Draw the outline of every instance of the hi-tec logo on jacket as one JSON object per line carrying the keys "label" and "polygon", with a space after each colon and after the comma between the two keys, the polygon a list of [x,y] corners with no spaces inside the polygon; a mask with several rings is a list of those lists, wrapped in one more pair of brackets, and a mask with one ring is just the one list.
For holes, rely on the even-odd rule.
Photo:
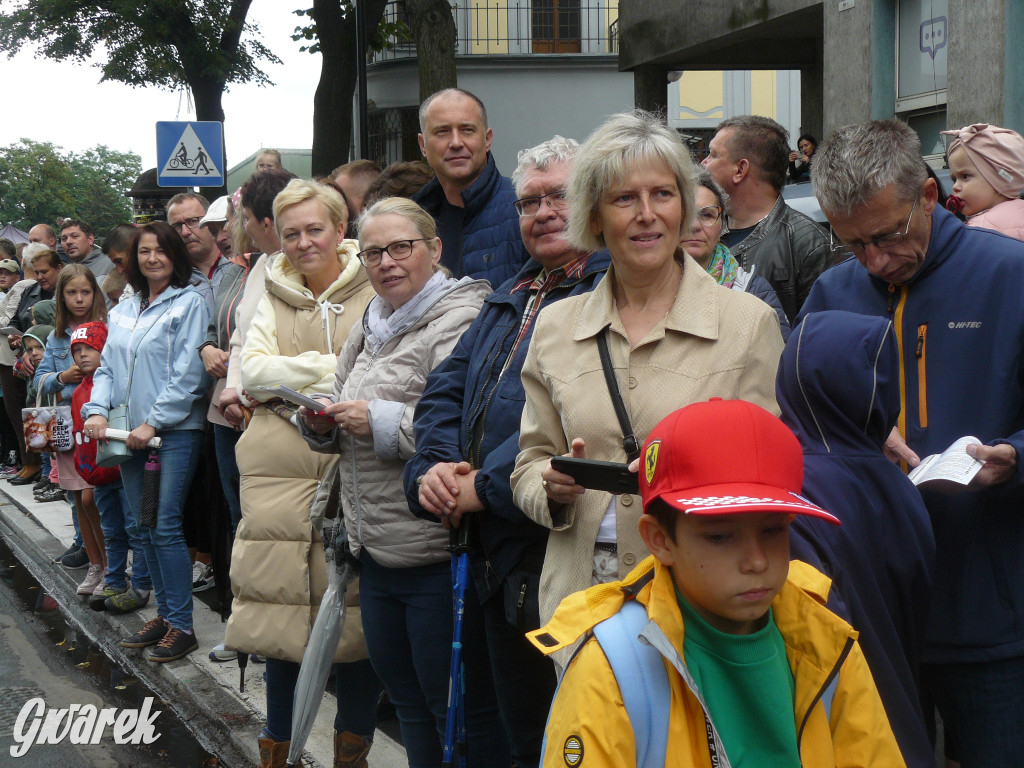
{"label": "hi-tec logo on jacket", "polygon": [[957,322],[951,321],[947,324],[949,329],[977,329],[982,327],[982,321],[963,321]]}

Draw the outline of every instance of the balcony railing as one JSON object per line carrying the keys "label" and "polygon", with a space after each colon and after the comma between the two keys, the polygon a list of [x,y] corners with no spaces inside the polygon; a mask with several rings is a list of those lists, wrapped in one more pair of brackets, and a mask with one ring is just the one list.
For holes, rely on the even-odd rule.
{"label": "balcony railing", "polygon": [[[613,54],[618,52],[618,0],[499,0],[463,0],[452,5],[457,31],[456,54],[460,56],[469,55],[523,54]],[[411,40],[392,37],[385,51],[373,54],[372,62],[415,57],[415,47]],[[384,20],[396,24],[407,23],[403,0],[395,0],[386,7]]]}

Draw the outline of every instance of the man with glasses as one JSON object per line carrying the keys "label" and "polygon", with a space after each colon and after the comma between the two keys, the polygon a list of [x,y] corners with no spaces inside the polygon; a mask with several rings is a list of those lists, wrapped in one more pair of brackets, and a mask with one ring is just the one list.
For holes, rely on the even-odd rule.
{"label": "man with glasses", "polygon": [[512,205],[515,195],[512,182],[500,174],[490,153],[493,133],[487,122],[486,110],[480,99],[467,91],[451,88],[434,93],[421,104],[419,115],[421,132],[418,137],[420,150],[437,177],[412,197],[435,218],[442,243],[441,263],[456,277],[466,276],[488,280],[493,288],[516,274],[528,257],[520,239],[517,214]]}
{"label": "man with glasses", "polygon": [[73,219],[64,219],[61,225],[60,239],[65,263],[79,263],[91,270],[98,281],[101,285],[106,275],[115,268],[107,256],[103,254],[100,248],[94,245],[94,235],[89,225],[84,222]]}
{"label": "man with glasses", "polygon": [[167,221],[181,236],[185,243],[193,268],[193,278],[190,282],[200,291],[207,303],[212,315],[215,311],[214,298],[221,281],[242,268],[221,255],[213,232],[207,227],[200,226],[210,206],[209,202],[202,196],[191,192],[177,194],[169,200],[166,208],[167,214]]}
{"label": "man with glasses", "polygon": [[520,376],[538,313],[552,302],[593,290],[611,262],[607,251],[583,254],[570,249],[563,238],[567,226],[568,206],[565,191],[579,143],[558,136],[520,154],[513,180],[518,197],[512,212],[518,213],[519,231],[531,260],[486,299],[481,313],[460,340],[451,356],[431,373],[415,413],[416,453],[405,467],[405,487],[411,509],[416,513],[469,524],[461,518],[469,513],[477,524],[476,550],[471,556],[477,593],[481,600],[495,690],[516,766],[538,766],[545,722],[555,688],[554,666],[525,640],[524,632],[538,627],[539,582],[549,531],[526,517],[513,503],[509,478],[518,452],[518,432],[525,395]]}
{"label": "man with glasses", "polygon": [[961,436],[974,435],[984,443],[966,451],[985,464],[969,485],[955,492],[919,487],[932,520],[936,543],[936,562],[921,670],[921,683],[943,718],[947,754],[965,767],[1019,764],[1024,750],[1024,588],[1024,472],[1024,301],[1024,243],[984,230],[967,227],[937,204],[937,183],[928,177],[915,131],[897,120],[885,120],[844,127],[815,156],[812,179],[819,202],[832,227],[832,250],[839,258],[853,256],[820,277],[801,313],[832,309],[885,317],[893,321],[900,352],[901,413],[885,448],[904,468],[918,464],[921,457],[941,452]]}
{"label": "man with glasses", "polygon": [[709,144],[709,155],[701,162],[730,197],[731,209],[728,219],[729,233],[722,238],[741,267],[767,279],[776,293],[791,324],[815,281],[829,265],[827,240],[823,232],[810,218],[788,206],[780,194],[787,181],[789,148],[788,133],[779,123],[767,117],[747,115],[730,118],[719,124],[717,132]]}

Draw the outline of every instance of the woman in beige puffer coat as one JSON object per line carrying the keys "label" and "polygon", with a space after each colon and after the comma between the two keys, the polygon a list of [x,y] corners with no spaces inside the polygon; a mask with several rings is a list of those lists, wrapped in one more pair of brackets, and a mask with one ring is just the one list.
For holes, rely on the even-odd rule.
{"label": "woman in beige puffer coat", "polygon": [[[332,472],[337,458],[311,453],[300,436],[294,411],[259,388],[285,385],[306,395],[331,392],[339,350],[375,293],[356,255],[357,242],[344,239],[347,209],[337,191],[321,184],[295,179],[274,199],[274,221],[284,252],[267,269],[266,286],[241,352],[241,383],[248,397],[261,402],[237,445],[242,514],[233,549],[231,579],[235,598],[224,644],[230,649],[267,656],[267,724],[259,743],[265,765],[283,765],[291,735],[292,700],[299,667],[327,582],[323,543],[310,518],[310,507],[318,481]],[[338,667],[339,709],[336,721],[336,757],[344,753],[354,759],[345,764],[360,765],[373,734],[379,685],[365,656],[358,620],[352,620],[334,658],[351,662]]]}

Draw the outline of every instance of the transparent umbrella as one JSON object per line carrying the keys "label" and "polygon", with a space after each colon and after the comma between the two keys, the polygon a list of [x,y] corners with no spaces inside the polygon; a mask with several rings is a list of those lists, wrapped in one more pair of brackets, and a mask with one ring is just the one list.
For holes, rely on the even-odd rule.
{"label": "transparent umbrella", "polygon": [[321,703],[334,656],[343,632],[346,613],[346,593],[358,574],[358,562],[349,551],[344,525],[339,521],[335,526],[325,525],[323,533],[328,575],[328,586],[321,603],[301,665],[293,700],[292,735],[287,760],[288,765],[297,765]]}

